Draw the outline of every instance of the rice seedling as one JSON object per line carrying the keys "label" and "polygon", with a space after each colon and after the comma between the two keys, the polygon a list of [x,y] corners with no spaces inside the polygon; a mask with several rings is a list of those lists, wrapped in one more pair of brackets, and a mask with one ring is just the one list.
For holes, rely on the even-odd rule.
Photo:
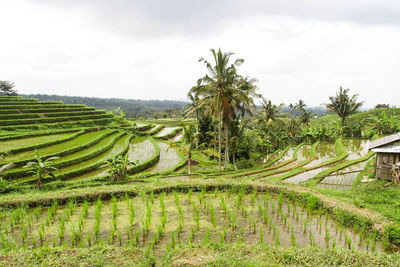
{"label": "rice seedling", "polygon": [[257,196],[257,192],[255,189],[252,194],[250,196],[251,202],[251,206],[254,207],[255,201]]}
{"label": "rice seedling", "polygon": [[193,190],[190,188],[188,191],[187,195],[188,199],[188,203],[190,204],[191,203],[191,199]]}
{"label": "rice seedling", "polygon": [[337,238],[333,239],[332,245],[332,249],[335,249],[336,247],[336,239]]}
{"label": "rice seedling", "polygon": [[193,242],[195,233],[194,227],[192,225],[191,229],[188,239],[188,243],[191,244]]}
{"label": "rice seedling", "polygon": [[296,240],[296,236],[294,234],[293,227],[291,227],[291,242],[293,247],[297,247]]}
{"label": "rice seedling", "polygon": [[171,248],[175,248],[175,236],[174,232],[171,232],[171,241],[170,246]]}
{"label": "rice seedling", "polygon": [[180,220],[178,224],[177,233],[177,237],[180,238],[180,234],[181,234],[183,228],[183,224],[181,220]]}
{"label": "rice seedling", "polygon": [[260,224],[259,234],[260,232],[260,244],[264,244],[264,234],[262,226]]}
{"label": "rice seedling", "polygon": [[327,224],[326,223],[325,232],[325,240],[328,246],[329,246],[330,236],[330,232]]}
{"label": "rice seedling", "polygon": [[33,236],[31,240],[32,246],[34,249],[36,246],[36,236]]}
{"label": "rice seedling", "polygon": [[88,232],[86,238],[88,247],[92,246],[91,245],[91,236],[90,232]]}
{"label": "rice seedling", "polygon": [[39,218],[39,216],[41,212],[42,207],[40,206],[39,206],[35,208],[33,212],[36,218],[37,221]]}
{"label": "rice seedling", "polygon": [[371,242],[371,240],[369,236],[368,236],[365,241],[365,244],[368,251],[369,246]]}
{"label": "rice seedling", "polygon": [[62,242],[64,238],[65,224],[64,217],[61,217],[60,220],[58,232],[58,236],[60,244],[62,243],[60,242]]}
{"label": "rice seedling", "polygon": [[130,228],[133,229],[133,225],[135,214],[135,209],[133,203],[133,201],[131,201],[129,205],[130,214],[129,215],[129,220]]}
{"label": "rice seedling", "polygon": [[308,221],[306,217],[304,220],[304,234],[306,234]]}
{"label": "rice seedling", "polygon": [[125,192],[125,198],[127,206],[128,208],[130,205],[130,199],[127,192]]}
{"label": "rice seedling", "polygon": [[119,246],[122,246],[122,237],[121,232],[118,232],[118,236]]}
{"label": "rice seedling", "polygon": [[210,234],[210,230],[207,226],[205,234],[203,238],[203,243],[208,243],[210,240],[211,232]]}
{"label": "rice seedling", "polygon": [[214,209],[212,205],[210,205],[209,208],[210,216],[212,224],[213,223],[215,229],[217,227],[216,216],[215,218],[215,213]]}
{"label": "rice seedling", "polygon": [[83,209],[82,214],[84,219],[85,217],[85,220],[88,216],[88,208],[89,208],[87,200],[85,198],[83,205]]}
{"label": "rice seedling", "polygon": [[253,232],[255,235],[256,231],[256,228],[257,224],[255,220],[251,218],[251,223],[253,227]]}
{"label": "rice seedling", "polygon": [[135,230],[134,237],[133,241],[134,239],[136,245],[137,244],[139,243],[139,237],[140,239],[139,234],[139,232],[136,228]]}
{"label": "rice seedling", "polygon": [[227,214],[227,207],[225,201],[225,199],[223,195],[221,195],[220,198],[220,203],[221,207],[225,214],[226,216]]}
{"label": "rice seedling", "polygon": [[97,242],[99,239],[99,238],[100,222],[98,221],[96,221],[94,225],[94,235]]}
{"label": "rice seedling", "polygon": [[246,206],[243,205],[241,208],[241,213],[243,217],[247,217],[247,211]]}
{"label": "rice seedling", "polygon": [[69,216],[72,216],[74,212],[75,208],[75,204],[73,200],[72,199],[68,202],[68,206]]}
{"label": "rice seedling", "polygon": [[117,201],[114,195],[112,198],[112,211],[113,219],[116,219],[117,215]]}
{"label": "rice seedling", "polygon": [[113,230],[117,230],[117,222],[116,217],[113,217],[112,222]]}
{"label": "rice seedling", "polygon": [[197,230],[199,230],[200,226],[199,213],[198,209],[195,203],[196,202],[193,202],[194,216],[196,224]]}
{"label": "rice seedling", "polygon": [[374,252],[375,252],[376,248],[376,240],[374,239],[371,246],[371,251]]}
{"label": "rice seedling", "polygon": [[282,190],[278,198],[278,202],[277,209],[280,210],[282,209],[283,201],[283,192]]}
{"label": "rice seedling", "polygon": [[239,241],[240,243],[244,241],[244,230],[242,226],[241,225],[240,232],[240,236]]}
{"label": "rice seedling", "polygon": [[151,203],[154,204],[154,193],[155,192],[151,191],[150,196]]}
{"label": "rice seedling", "polygon": [[280,235],[279,230],[277,230],[275,236],[275,246],[280,246],[280,242],[279,235]]}
{"label": "rice seedling", "polygon": [[21,228],[21,241],[23,245],[25,245],[25,241],[27,236],[27,228],[25,224],[23,224]]}

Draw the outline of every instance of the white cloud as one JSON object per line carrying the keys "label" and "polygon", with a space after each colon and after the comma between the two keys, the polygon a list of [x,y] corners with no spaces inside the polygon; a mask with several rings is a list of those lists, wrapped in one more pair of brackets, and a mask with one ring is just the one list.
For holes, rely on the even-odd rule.
{"label": "white cloud", "polygon": [[[242,74],[257,78],[262,94],[276,102],[290,103],[302,98],[309,105],[318,105],[324,102],[342,86],[351,89],[351,93],[358,93],[369,107],[377,103],[396,103],[396,93],[400,83],[396,75],[400,65],[399,61],[400,29],[395,20],[386,9],[399,10],[395,2],[389,2],[374,11],[377,1],[354,1],[346,14],[344,1],[329,2],[328,8],[312,0],[304,1],[304,5],[275,5],[276,1],[252,1],[248,4],[235,0],[225,13],[217,12],[225,7],[224,1],[218,6],[210,6],[205,2],[192,6],[186,3],[176,10],[180,1],[172,1],[171,7],[151,0],[148,4],[129,1],[97,1],[57,2],[12,0],[0,2],[0,10],[6,10],[0,18],[0,30],[5,37],[0,43],[0,79],[14,81],[21,93],[37,93],[147,99],[184,99],[188,90],[205,71],[203,66],[196,60],[201,56],[210,58],[209,48],[220,48],[235,52],[237,56],[245,59],[245,63],[239,70]],[[380,21],[382,14],[389,15]],[[331,7],[330,15],[325,11]]]}

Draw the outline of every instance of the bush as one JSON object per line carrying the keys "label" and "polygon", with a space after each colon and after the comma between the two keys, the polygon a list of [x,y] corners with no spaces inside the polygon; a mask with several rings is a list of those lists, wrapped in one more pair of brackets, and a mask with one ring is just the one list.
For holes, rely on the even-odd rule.
{"label": "bush", "polygon": [[319,200],[316,196],[312,196],[312,195],[307,198],[307,207],[313,210],[317,209],[319,205]]}
{"label": "bush", "polygon": [[385,235],[388,240],[393,244],[400,246],[400,230],[398,226],[393,225],[389,225],[385,227],[384,232]]}

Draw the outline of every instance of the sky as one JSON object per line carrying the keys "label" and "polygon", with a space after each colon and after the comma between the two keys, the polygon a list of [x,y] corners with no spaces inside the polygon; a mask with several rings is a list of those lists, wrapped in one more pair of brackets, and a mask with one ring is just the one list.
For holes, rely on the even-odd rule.
{"label": "sky", "polygon": [[400,5],[400,1],[370,0],[282,0],[278,1],[264,0],[145,0],[0,0],[0,79],[14,82],[20,94],[43,94],[138,99],[185,100],[188,91],[206,72],[204,65],[197,60],[201,57],[211,60],[210,48],[235,53],[233,59],[242,58],[246,61],[238,69],[239,74],[258,79],[259,93],[276,103],[293,103],[301,99],[309,106],[318,106],[328,102],[341,86],[350,89],[350,95],[358,94],[365,107],[371,107],[379,103],[397,104],[400,99]]}

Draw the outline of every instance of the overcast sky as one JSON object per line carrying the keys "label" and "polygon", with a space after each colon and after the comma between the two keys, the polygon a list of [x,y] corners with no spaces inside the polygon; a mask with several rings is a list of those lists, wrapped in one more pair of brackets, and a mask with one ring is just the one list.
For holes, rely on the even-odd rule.
{"label": "overcast sky", "polygon": [[238,70],[241,75],[257,78],[261,94],[275,103],[292,103],[302,98],[309,106],[316,106],[326,102],[342,86],[350,89],[350,94],[357,94],[367,107],[380,103],[398,104],[400,97],[400,2],[379,0],[282,0],[278,1],[266,0],[141,0],[0,0],[0,80],[14,81],[18,92],[26,94],[35,93],[117,98],[185,100],[187,92],[205,72],[204,66],[196,60],[201,56],[211,59],[209,49],[214,48],[234,52],[236,57],[244,58],[245,62]]}

